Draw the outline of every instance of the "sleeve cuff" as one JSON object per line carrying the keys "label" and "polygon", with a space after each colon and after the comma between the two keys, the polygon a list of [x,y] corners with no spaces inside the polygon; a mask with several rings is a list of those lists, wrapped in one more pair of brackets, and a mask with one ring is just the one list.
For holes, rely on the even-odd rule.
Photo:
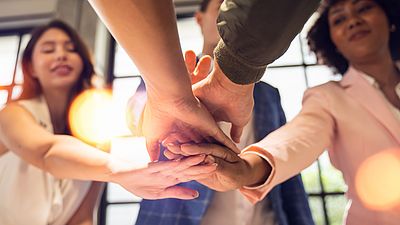
{"label": "sleeve cuff", "polygon": [[223,72],[231,81],[237,84],[244,85],[255,83],[259,81],[264,74],[267,66],[257,66],[251,65],[246,62],[231,51],[225,44],[221,38],[218,44],[214,51],[214,56],[216,61]]}
{"label": "sleeve cuff", "polygon": [[241,152],[241,155],[250,154],[255,154],[264,159],[271,167],[271,172],[269,176],[263,184],[256,186],[246,186],[242,187],[245,189],[252,190],[262,189],[271,183],[271,181],[273,178],[275,174],[275,166],[272,155],[271,155],[266,151],[260,147],[253,145],[252,145],[248,147]]}

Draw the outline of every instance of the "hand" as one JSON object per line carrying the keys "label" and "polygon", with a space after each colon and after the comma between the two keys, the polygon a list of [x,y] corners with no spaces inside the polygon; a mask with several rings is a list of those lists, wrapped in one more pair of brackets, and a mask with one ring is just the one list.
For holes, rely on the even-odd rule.
{"label": "hand", "polygon": [[232,126],[230,134],[233,140],[238,143],[240,142],[240,137],[244,127],[250,120],[254,104],[253,94],[254,84],[246,85],[238,85],[229,80],[221,70],[216,62],[214,65],[214,69],[207,77],[208,69],[203,69],[207,66],[202,64],[202,60],[208,61],[207,57],[204,59],[202,58],[194,70],[193,61],[195,64],[195,55],[186,53],[185,58],[186,65],[191,75],[193,87],[193,92],[197,98],[199,98],[213,116],[216,121],[222,121],[231,122]]}
{"label": "hand", "polygon": [[192,176],[200,177],[204,177],[208,176],[216,170],[216,164],[198,164],[204,161],[206,155],[196,155],[181,160],[152,162],[142,168],[136,168],[119,160],[112,160],[109,166],[113,172],[109,181],[119,184],[130,192],[140,197],[147,199],[160,199],[167,198],[190,199],[198,198],[198,192],[194,190],[185,187],[175,186],[178,183],[190,181]]}
{"label": "hand", "polygon": [[175,158],[177,155],[171,152],[180,152],[184,155],[189,155],[206,154],[208,155],[205,161],[208,164],[217,164],[217,170],[213,173],[208,173],[208,176],[201,175],[201,176],[194,175],[189,178],[193,180],[196,180],[210,188],[219,191],[227,191],[237,189],[246,186],[253,186],[261,184],[267,179],[271,171],[271,168],[267,162],[257,155],[253,154],[247,154],[239,156],[225,147],[214,144],[192,144],[174,145],[170,144],[164,154],[169,158]]}

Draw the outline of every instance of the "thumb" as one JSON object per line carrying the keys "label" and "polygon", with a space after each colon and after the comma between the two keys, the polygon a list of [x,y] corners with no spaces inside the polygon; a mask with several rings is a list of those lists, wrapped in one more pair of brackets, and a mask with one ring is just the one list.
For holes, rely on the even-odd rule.
{"label": "thumb", "polygon": [[240,140],[243,130],[244,127],[243,126],[239,126],[232,124],[230,135],[233,141],[237,143],[241,142],[240,141]]}
{"label": "thumb", "polygon": [[149,155],[152,162],[158,160],[160,152],[160,145],[158,141],[159,140],[146,139],[146,147]]}
{"label": "thumb", "polygon": [[205,56],[204,56],[200,59],[192,76],[192,84],[194,84],[202,80],[208,76],[210,70],[211,64],[211,57],[207,55]]}
{"label": "thumb", "polygon": [[196,55],[193,50],[189,50],[185,52],[185,63],[188,71],[191,75],[191,77],[195,69],[196,65]]}

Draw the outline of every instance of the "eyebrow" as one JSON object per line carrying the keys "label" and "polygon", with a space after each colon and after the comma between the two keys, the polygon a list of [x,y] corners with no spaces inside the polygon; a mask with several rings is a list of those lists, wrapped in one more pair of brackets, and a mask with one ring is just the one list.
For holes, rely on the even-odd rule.
{"label": "eyebrow", "polygon": [[[55,45],[56,43],[56,41],[45,41],[40,44],[41,45]],[[64,41],[63,45],[64,43],[64,45],[67,44],[72,44],[74,43],[70,40],[66,40],[68,41]]]}
{"label": "eyebrow", "polygon": [[[343,11],[343,7],[336,7],[330,11],[330,13],[331,15],[339,13],[339,12]],[[363,0],[353,0],[351,1],[353,5],[358,3],[359,2]]]}

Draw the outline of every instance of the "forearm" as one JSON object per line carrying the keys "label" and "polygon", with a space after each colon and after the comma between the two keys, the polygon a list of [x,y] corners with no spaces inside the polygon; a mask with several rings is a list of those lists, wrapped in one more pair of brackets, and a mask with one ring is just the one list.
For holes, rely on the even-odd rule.
{"label": "forearm", "polygon": [[191,89],[190,80],[184,62],[180,46],[172,0],[118,0],[114,1],[106,0],[89,0],[89,1],[120,45],[123,47],[139,69],[146,83],[146,87],[150,98],[163,99],[161,98],[169,99],[191,94]]}
{"label": "forearm", "polygon": [[234,82],[240,84],[247,84],[259,81],[264,73],[267,65],[271,63],[283,54],[288,48],[292,40],[301,30],[305,22],[318,6],[320,0],[300,0],[296,1],[288,0],[275,1],[261,0],[226,0],[221,7],[220,14],[218,20],[218,28],[222,39],[214,52],[216,60],[225,74]]}
{"label": "forearm", "polygon": [[102,181],[106,182],[111,180],[112,173],[111,166],[110,154],[97,149],[86,144],[70,136],[62,135],[57,135],[54,142],[44,155],[42,164],[44,168],[43,169],[55,176],[61,178],[66,178],[88,180]]}

